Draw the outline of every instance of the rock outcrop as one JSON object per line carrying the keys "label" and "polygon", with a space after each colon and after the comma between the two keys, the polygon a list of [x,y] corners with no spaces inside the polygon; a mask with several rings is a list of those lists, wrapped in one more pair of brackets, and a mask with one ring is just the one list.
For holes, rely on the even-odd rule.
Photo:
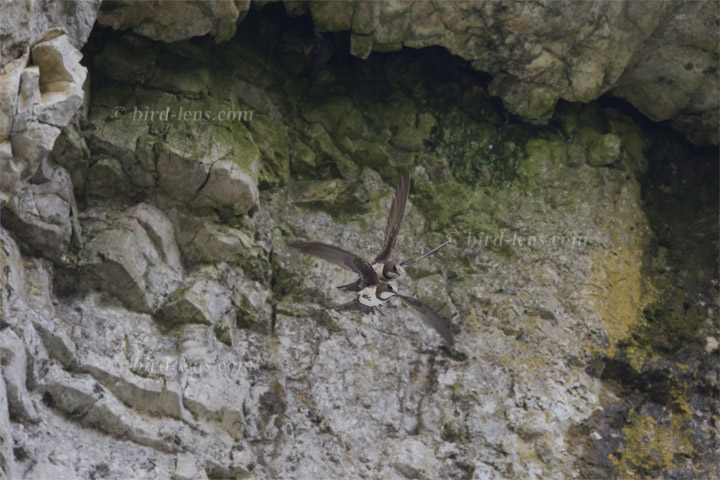
{"label": "rock outcrop", "polygon": [[669,120],[692,141],[702,145],[719,143],[718,65],[720,54],[716,37],[720,15],[714,2],[602,2],[586,3],[526,2],[434,2],[419,0],[412,2],[345,2],[345,8],[338,8],[337,2],[311,2],[309,10],[318,29],[322,31],[351,31],[350,51],[364,59],[373,51],[392,51],[407,47],[416,48],[439,45],[471,63],[473,68],[493,75],[487,92],[500,97],[508,110],[531,121],[543,123],[551,117],[557,101],[588,102],[608,92],[627,100],[655,121]]}
{"label": "rock outcrop", "polygon": [[5,65],[13,59],[21,57],[28,47],[37,43],[52,29],[61,28],[67,33],[70,44],[78,51],[85,44],[95,24],[96,16],[101,0],[91,0],[67,3],[66,2],[50,3],[37,0],[31,0],[23,2],[8,2],[3,5],[0,20],[0,67]]}
{"label": "rock outcrop", "polygon": [[38,43],[32,47],[32,63],[29,52],[5,65],[0,73],[0,159],[3,174],[0,183],[0,203],[4,204],[21,189],[23,185],[35,172],[42,161],[47,158],[62,127],[66,125],[81,105],[84,97],[82,88],[87,71],[80,63],[81,55],[62,31],[52,30]]}
{"label": "rock outcrop", "polygon": [[172,42],[198,36],[210,35],[218,41],[226,41],[235,34],[236,25],[244,18],[250,6],[250,0],[222,0],[175,2],[150,3],[131,0],[114,0],[103,3],[97,15],[98,24],[120,30],[130,29],[134,32],[148,38],[165,42]]}
{"label": "rock outcrop", "polygon": [[[489,73],[492,77],[487,93],[500,97],[508,111],[542,125],[553,115],[557,101],[588,102],[607,93],[627,100],[653,121],[668,121],[697,145],[718,144],[720,105],[717,95],[720,52],[716,39],[720,16],[715,2],[678,0],[659,2],[621,1],[584,3],[467,1],[435,2],[420,0],[400,2],[327,1],[299,2],[292,0],[283,4],[290,15],[309,13],[318,31],[327,32],[350,31],[350,53],[365,59],[372,52],[395,51],[405,47],[441,46],[470,63],[475,70]],[[219,43],[231,38],[250,7],[250,1],[170,2],[151,4],[129,0],[104,2],[98,13],[98,23],[119,30],[129,29],[147,38],[169,42],[210,34]],[[458,82],[468,74],[457,70]]]}
{"label": "rock outcrop", "polygon": [[[52,32],[3,68],[0,84],[2,166],[0,252],[0,469],[7,478],[529,478],[713,478],[720,476],[717,431],[720,320],[716,271],[718,196],[716,152],[692,147],[616,104],[590,101],[606,91],[642,104],[635,87],[664,64],[659,49],[672,37],[686,35],[691,50],[707,40],[708,5],[667,1],[641,10],[630,2],[567,4],[475,2],[286,3],[289,19],[277,3],[245,13],[245,2],[199,2],[180,13],[179,4],[120,1],[103,3],[100,23],[129,31],[94,35],[85,51],[92,76],[86,85],[75,33]],[[287,248],[294,239],[329,242],[370,258],[380,249],[398,170],[411,169],[412,189],[394,255],[403,261],[449,239],[442,251],[411,266],[396,287],[425,301],[447,321],[457,340],[453,350],[400,302],[390,301],[382,316],[334,310],[351,297],[334,287],[352,280],[352,273]],[[695,112],[704,126],[692,140],[706,143],[715,105],[698,93],[710,80],[713,44],[695,49],[707,57],[689,69],[669,67],[667,79],[685,80],[684,90],[647,115],[690,126]],[[343,34],[315,36],[307,12],[322,32],[349,30],[351,57],[340,50],[316,65],[312,52],[323,42],[343,45]],[[228,42],[163,42],[208,34]],[[487,93],[500,95],[509,110],[537,123],[522,122]],[[481,76],[456,55],[494,76]]]}

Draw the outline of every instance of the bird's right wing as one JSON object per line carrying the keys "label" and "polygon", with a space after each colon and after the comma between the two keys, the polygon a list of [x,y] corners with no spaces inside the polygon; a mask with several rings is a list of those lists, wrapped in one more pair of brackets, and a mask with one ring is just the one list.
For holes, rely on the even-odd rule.
{"label": "bird's right wing", "polygon": [[369,285],[376,284],[379,280],[377,273],[367,261],[352,253],[337,247],[317,242],[295,242],[288,246],[299,250],[304,253],[312,255],[351,271],[361,275],[364,283]]}
{"label": "bird's right wing", "polygon": [[396,187],[395,195],[392,202],[387,223],[384,244],[382,251],[373,259],[373,264],[385,262],[390,258],[392,249],[394,246],[398,235],[405,211],[409,191],[410,181],[410,174],[408,169],[405,169]]}
{"label": "bird's right wing", "polygon": [[427,305],[415,298],[398,294],[397,296],[399,297],[411,307],[426,324],[432,327],[444,338],[449,348],[454,345],[454,339],[449,328],[443,319]]}
{"label": "bird's right wing", "polygon": [[357,298],[355,299],[345,304],[335,307],[335,310],[357,310],[362,312],[366,314],[370,314],[374,308],[369,306],[361,304]]}

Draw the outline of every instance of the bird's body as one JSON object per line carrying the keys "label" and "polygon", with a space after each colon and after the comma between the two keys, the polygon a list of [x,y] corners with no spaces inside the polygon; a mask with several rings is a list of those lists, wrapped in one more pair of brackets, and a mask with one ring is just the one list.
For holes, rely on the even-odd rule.
{"label": "bird's body", "polygon": [[399,277],[405,272],[403,266],[414,262],[438,250],[442,245],[417,258],[400,264],[391,260],[391,253],[396,241],[405,210],[409,191],[410,180],[409,171],[405,170],[399,180],[391,206],[385,232],[384,246],[371,263],[355,254],[340,248],[318,242],[296,242],[289,245],[303,252],[320,258],[360,275],[358,279],[353,282],[337,288],[358,293],[357,297],[351,301],[338,307],[338,309],[360,310],[365,313],[371,313],[394,296],[401,298],[427,324],[435,329],[445,340],[450,347],[454,344],[452,334],[443,320],[429,307],[415,298],[399,294],[390,281]]}
{"label": "bird's body", "polygon": [[378,307],[395,295],[393,286],[386,282],[381,281],[375,285],[371,285],[366,287],[360,291],[357,299],[361,304],[370,307]]}
{"label": "bird's body", "polygon": [[372,265],[380,280],[387,282],[395,279],[404,274],[404,270],[400,265],[393,262],[379,262]]}
{"label": "bird's body", "polygon": [[355,299],[337,308],[340,309],[360,310],[365,313],[370,313],[394,296],[401,298],[427,324],[435,329],[445,340],[450,348],[454,343],[453,336],[444,321],[430,308],[418,299],[399,294],[393,285],[388,282],[381,280],[375,268],[367,261],[352,253],[337,247],[317,242],[296,242],[289,245],[303,252],[320,258],[353,272],[360,274],[361,278],[356,282],[358,295]]}
{"label": "bird's body", "polygon": [[[409,191],[410,181],[409,170],[405,169],[396,187],[395,195],[392,202],[385,232],[385,240],[383,248],[374,259],[372,263],[372,267],[380,280],[388,282],[404,274],[404,268],[399,264],[391,260],[392,247],[394,247],[405,211]],[[337,288],[349,291],[360,291],[363,287],[361,279],[355,281]]]}

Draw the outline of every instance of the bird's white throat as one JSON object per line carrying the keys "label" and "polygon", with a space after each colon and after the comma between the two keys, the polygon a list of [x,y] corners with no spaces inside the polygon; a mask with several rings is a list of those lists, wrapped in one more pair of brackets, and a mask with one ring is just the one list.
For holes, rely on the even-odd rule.
{"label": "bird's white throat", "polygon": [[367,306],[374,307],[381,305],[384,302],[376,296],[376,286],[369,286],[364,289],[360,292],[358,300],[362,304]]}

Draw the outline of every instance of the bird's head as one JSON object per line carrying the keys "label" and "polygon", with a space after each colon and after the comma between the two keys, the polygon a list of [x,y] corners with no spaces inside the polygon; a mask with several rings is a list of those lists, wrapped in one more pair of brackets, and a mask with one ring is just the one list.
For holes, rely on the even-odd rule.
{"label": "bird's head", "polygon": [[384,264],[383,271],[384,277],[393,279],[404,275],[405,271],[403,267],[399,264],[394,262],[388,262]]}
{"label": "bird's head", "polygon": [[392,297],[398,294],[398,293],[395,287],[389,283],[385,282],[381,282],[377,288],[377,295],[382,301],[387,300]]}

